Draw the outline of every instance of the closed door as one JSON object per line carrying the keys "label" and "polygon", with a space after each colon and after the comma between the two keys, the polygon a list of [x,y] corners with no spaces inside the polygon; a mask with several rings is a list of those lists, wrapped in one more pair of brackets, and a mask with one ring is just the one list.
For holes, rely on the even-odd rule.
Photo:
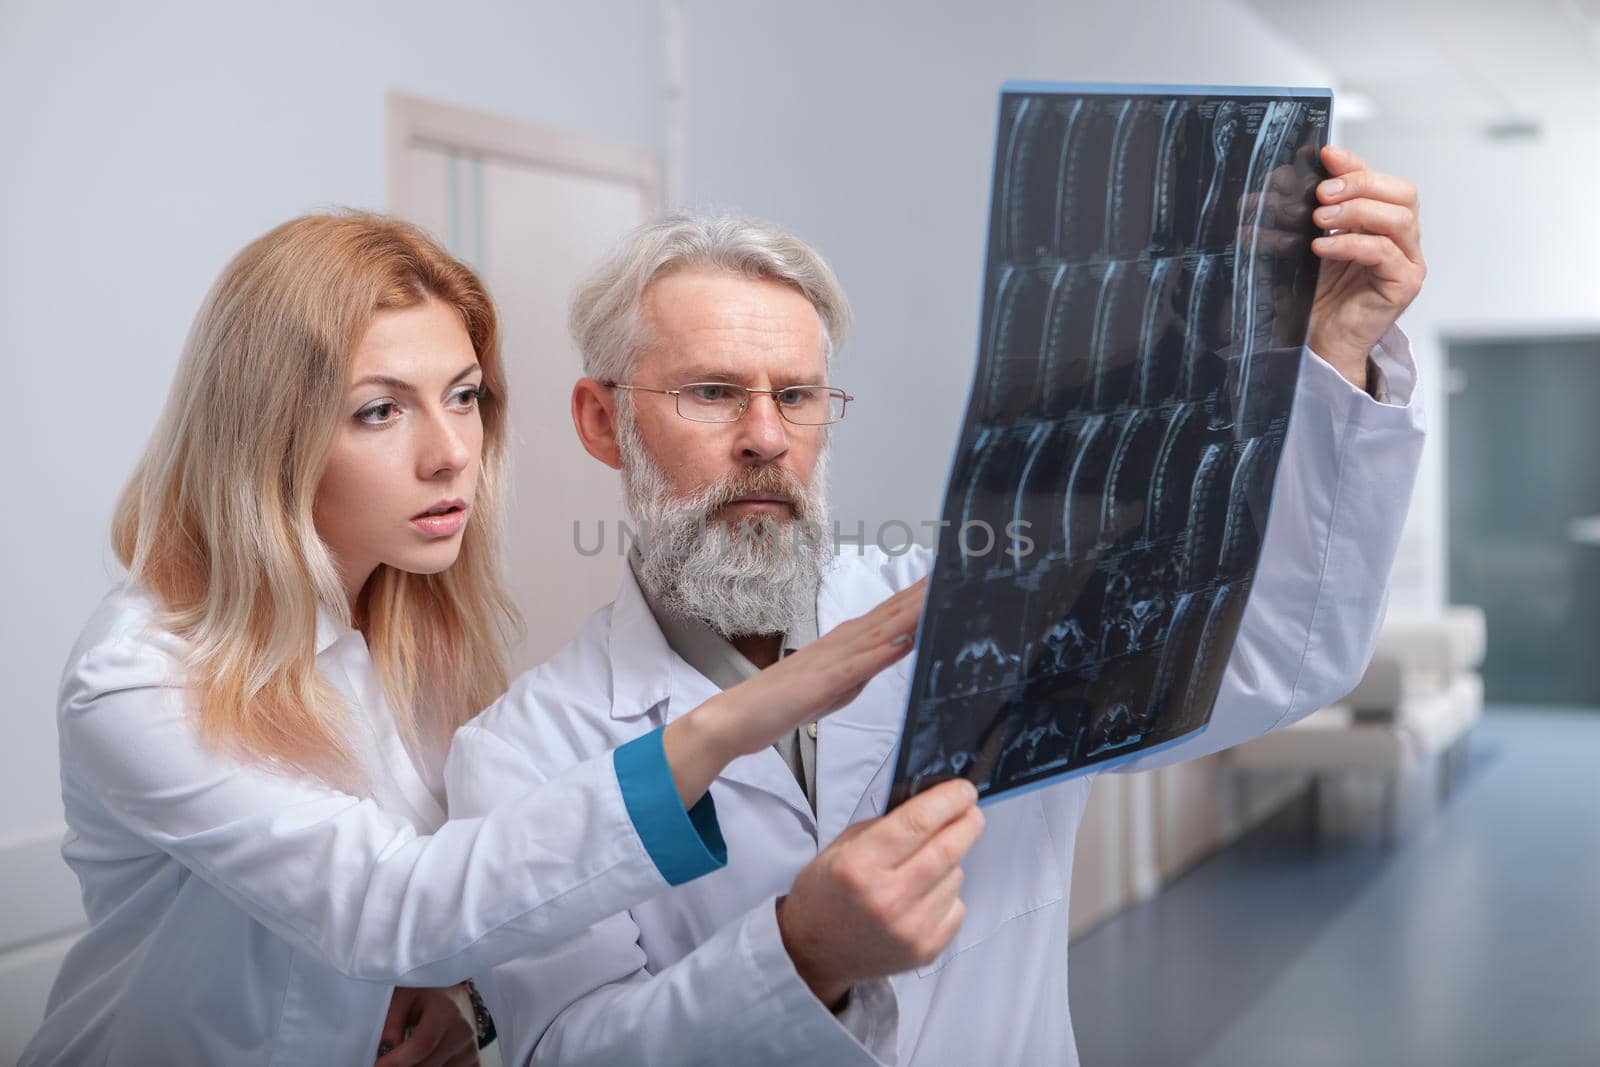
{"label": "closed door", "polygon": [[1600,706],[1600,418],[1600,337],[1455,342],[1449,345],[1448,447],[1450,600],[1483,607],[1487,617],[1488,649],[1483,671],[1487,698],[1493,702]]}
{"label": "closed door", "polygon": [[391,98],[391,197],[395,210],[428,229],[481,273],[500,312],[510,397],[511,463],[506,543],[508,586],[528,622],[528,635],[512,656],[516,671],[539,664],[575,635],[587,614],[614,598],[623,563],[615,526],[622,516],[620,479],[580,447],[570,416],[570,390],[583,371],[566,329],[567,306],[574,289],[622,234],[658,210],[655,158],[638,149],[410,98]]}

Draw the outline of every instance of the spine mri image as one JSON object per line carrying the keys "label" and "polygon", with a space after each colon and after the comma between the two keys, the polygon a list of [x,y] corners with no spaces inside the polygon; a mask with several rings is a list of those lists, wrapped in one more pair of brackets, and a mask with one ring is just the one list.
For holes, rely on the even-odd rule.
{"label": "spine mri image", "polygon": [[1205,728],[1256,570],[1318,277],[1311,218],[1332,101],[1325,91],[1007,85],[1001,95],[977,368],[951,473],[890,804],[951,776],[970,778],[985,798],[1125,760]]}

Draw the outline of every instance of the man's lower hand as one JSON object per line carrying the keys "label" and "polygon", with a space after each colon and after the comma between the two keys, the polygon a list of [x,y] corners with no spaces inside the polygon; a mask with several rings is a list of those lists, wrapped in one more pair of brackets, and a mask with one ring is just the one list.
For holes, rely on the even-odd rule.
{"label": "man's lower hand", "polygon": [[851,826],[799,873],[789,894],[779,901],[777,915],[781,937],[799,975],[825,1005],[836,1006],[857,981],[896,974],[932,961],[946,948],[960,927],[965,908],[959,894],[963,876],[959,863],[977,839],[985,820],[976,805],[977,793],[970,783],[958,779],[920,793],[885,817]]}

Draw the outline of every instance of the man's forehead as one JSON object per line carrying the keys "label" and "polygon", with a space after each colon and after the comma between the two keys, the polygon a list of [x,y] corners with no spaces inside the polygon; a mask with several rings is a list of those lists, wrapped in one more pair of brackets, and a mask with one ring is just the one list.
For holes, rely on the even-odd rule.
{"label": "man's forehead", "polygon": [[705,269],[678,271],[655,280],[646,291],[643,309],[649,339],[641,356],[641,366],[681,373],[700,371],[733,374],[783,373],[817,375],[825,372],[825,337],[819,313],[801,291],[783,282]]}

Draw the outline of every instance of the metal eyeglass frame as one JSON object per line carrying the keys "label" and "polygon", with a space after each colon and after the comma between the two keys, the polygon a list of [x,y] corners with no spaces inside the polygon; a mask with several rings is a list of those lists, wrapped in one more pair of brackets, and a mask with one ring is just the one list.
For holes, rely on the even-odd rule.
{"label": "metal eyeglass frame", "polygon": [[[825,386],[793,386],[780,389],[753,389],[729,382],[696,382],[686,383],[676,389],[665,389],[624,384],[613,381],[601,381],[601,385],[608,388],[647,392],[673,396],[677,415],[687,421],[711,425],[728,425],[740,421],[749,410],[751,398],[756,395],[766,395],[772,398],[776,409],[781,418],[793,425],[800,426],[820,426],[836,424],[844,419],[848,403],[857,398],[841,389]],[[736,390],[745,395],[737,417],[729,420],[709,420],[692,418],[682,412],[680,399],[683,392],[698,386],[714,386],[725,389]],[[841,405],[838,417],[821,423],[794,422],[777,401],[777,395],[794,388],[826,388],[830,396],[839,400]]]}

